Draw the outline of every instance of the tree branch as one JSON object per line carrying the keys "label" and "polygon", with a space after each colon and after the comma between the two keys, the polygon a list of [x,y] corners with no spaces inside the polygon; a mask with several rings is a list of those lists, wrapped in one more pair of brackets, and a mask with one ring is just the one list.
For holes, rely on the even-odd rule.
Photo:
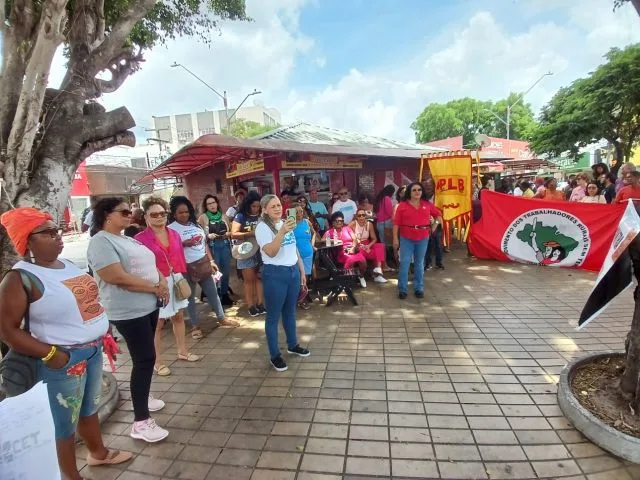
{"label": "tree branch", "polygon": [[94,50],[92,57],[93,59],[93,76],[106,69],[120,54],[132,29],[149,11],[159,0],[139,0],[130,4],[126,12],[121,16],[120,20],[116,23],[100,46]]}
{"label": "tree branch", "polygon": [[77,136],[83,144],[90,141],[94,141],[113,136],[121,132],[135,127],[135,121],[126,107],[120,107],[111,111],[83,117],[77,131],[79,132]]}
{"label": "tree branch", "polygon": [[115,59],[113,63],[107,68],[111,74],[111,80],[95,79],[95,84],[99,94],[115,92],[131,74],[139,70],[140,64],[144,61],[141,49],[138,54],[134,54],[132,49],[126,49],[126,53]]}
{"label": "tree branch", "polygon": [[25,181],[31,159],[34,142],[38,129],[42,106],[44,99],[48,76],[52,61],[56,51],[63,39],[62,32],[66,14],[66,5],[68,0],[49,0],[43,4],[32,53],[26,68],[21,91],[7,144],[7,156],[9,160],[5,167],[6,190],[10,195],[15,193],[19,185]]}
{"label": "tree branch", "polygon": [[93,141],[86,142],[79,154],[79,159],[82,161],[94,153],[105,150],[114,146],[120,145],[134,147],[136,143],[135,134],[130,131],[123,131],[113,136]]}

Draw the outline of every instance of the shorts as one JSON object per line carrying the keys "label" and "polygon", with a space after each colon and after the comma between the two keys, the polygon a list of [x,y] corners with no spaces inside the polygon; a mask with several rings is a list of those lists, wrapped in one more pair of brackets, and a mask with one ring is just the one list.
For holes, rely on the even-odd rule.
{"label": "shorts", "polygon": [[87,417],[97,413],[100,403],[102,384],[103,359],[102,354],[102,343],[100,342],[97,346],[63,349],[69,353],[69,362],[63,367],[59,369],[51,369],[42,362],[38,362],[38,380],[42,380],[46,384],[48,393],[50,406],[54,422],[56,440],[66,439],[74,435],[80,417]]}
{"label": "shorts", "polygon": [[[174,284],[172,276],[165,277],[168,285],[169,293],[169,301],[165,307],[160,308],[159,313],[159,319],[168,319],[173,317],[183,309],[187,308],[188,304],[188,299],[181,300],[177,300],[175,294],[174,288]],[[180,274],[174,274],[176,277],[176,279],[179,279]]]}
{"label": "shorts", "polygon": [[301,257],[305,273],[305,275],[311,275],[312,273],[313,261],[314,258],[313,253],[311,256],[303,257]]}
{"label": "shorts", "polygon": [[245,259],[237,259],[237,270],[252,269],[260,266],[262,262],[260,250],[255,255],[249,258]]}

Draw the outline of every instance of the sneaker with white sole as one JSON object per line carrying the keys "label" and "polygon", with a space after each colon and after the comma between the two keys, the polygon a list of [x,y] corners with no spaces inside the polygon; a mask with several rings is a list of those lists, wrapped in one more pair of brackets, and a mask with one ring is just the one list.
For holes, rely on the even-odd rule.
{"label": "sneaker with white sole", "polygon": [[279,372],[282,372],[287,370],[288,368],[286,364],[280,355],[276,357],[271,359],[270,362],[273,368]]}
{"label": "sneaker with white sole", "polygon": [[381,267],[377,267],[373,269],[373,273],[382,276],[383,274],[383,272]]}
{"label": "sneaker with white sole", "polygon": [[364,277],[359,277],[359,281],[363,289],[367,287],[367,285],[366,281]]}
{"label": "sneaker with white sole", "polygon": [[149,395],[148,404],[148,408],[150,412],[155,412],[160,410],[164,408],[165,406],[165,402],[159,399],[154,398],[152,395]]}
{"label": "sneaker with white sole", "polygon": [[374,277],[374,282],[379,283],[387,283],[388,280],[383,277],[382,275],[377,275],[379,276]]}
{"label": "sneaker with white sole", "polygon": [[307,349],[300,346],[301,345],[296,345],[296,346],[292,348],[288,348],[287,350],[289,354],[294,354],[302,357],[306,357],[310,356],[310,351]]}
{"label": "sneaker with white sole", "polygon": [[154,419],[150,418],[144,421],[134,422],[131,431],[130,436],[135,439],[143,440],[149,443],[153,443],[158,442],[166,438],[169,434],[169,432],[157,425]]}

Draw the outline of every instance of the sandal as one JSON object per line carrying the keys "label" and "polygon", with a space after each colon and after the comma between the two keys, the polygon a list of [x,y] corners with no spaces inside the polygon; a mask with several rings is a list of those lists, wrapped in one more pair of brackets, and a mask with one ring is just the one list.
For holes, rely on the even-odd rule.
{"label": "sandal", "polygon": [[193,339],[198,340],[205,338],[201,328],[199,327],[194,327],[191,332],[191,335]]}
{"label": "sandal", "polygon": [[201,356],[192,353],[188,353],[186,354],[178,354],[178,359],[181,360],[191,362],[195,362],[200,360]]}
{"label": "sandal", "polygon": [[162,364],[161,365],[155,366],[154,367],[154,373],[155,373],[159,376],[167,376],[171,375],[171,371],[166,365]]}
{"label": "sandal", "polygon": [[238,322],[234,321],[227,318],[224,319],[219,321],[218,322],[218,326],[225,327],[237,327],[241,324]]}
{"label": "sandal", "polygon": [[131,452],[116,450],[109,450],[107,456],[103,459],[97,459],[91,456],[90,452],[87,457],[87,466],[113,465],[120,464],[128,461],[134,456]]}

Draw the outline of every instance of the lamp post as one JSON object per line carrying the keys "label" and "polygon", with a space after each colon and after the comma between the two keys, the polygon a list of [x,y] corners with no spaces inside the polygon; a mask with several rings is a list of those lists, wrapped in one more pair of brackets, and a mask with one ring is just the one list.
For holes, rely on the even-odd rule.
{"label": "lamp post", "polygon": [[522,101],[525,95],[529,93],[533,88],[547,76],[553,75],[553,72],[549,71],[537,79],[524,93],[520,94],[515,102],[507,106],[507,113],[506,120],[497,115],[496,113],[491,110],[487,109],[482,110],[490,113],[506,126],[506,136],[507,140],[510,140],[510,132],[511,114],[512,108]]}

